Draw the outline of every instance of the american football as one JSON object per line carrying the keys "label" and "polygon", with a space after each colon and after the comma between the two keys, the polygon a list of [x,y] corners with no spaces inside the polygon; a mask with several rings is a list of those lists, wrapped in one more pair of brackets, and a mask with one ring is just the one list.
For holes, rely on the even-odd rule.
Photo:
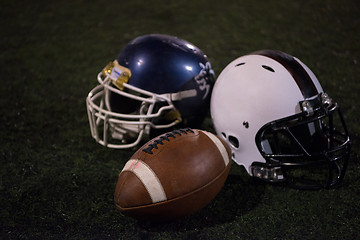
{"label": "american football", "polygon": [[225,142],[213,134],[205,131],[192,129],[182,129],[166,133],[151,140],[137,150],[124,167],[120,174],[115,188],[114,199],[115,204],[122,213],[140,220],[162,221],[180,218],[193,213],[201,209],[214,199],[223,186],[230,170],[231,160],[231,151]]}

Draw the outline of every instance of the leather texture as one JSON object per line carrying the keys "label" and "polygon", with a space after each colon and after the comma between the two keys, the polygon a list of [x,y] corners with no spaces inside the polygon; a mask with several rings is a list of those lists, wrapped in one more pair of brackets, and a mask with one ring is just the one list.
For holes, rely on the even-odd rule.
{"label": "leather texture", "polygon": [[[208,204],[217,194],[223,186],[230,170],[231,160],[227,166],[218,148],[208,136],[200,130],[192,130],[176,134],[172,134],[176,137],[168,137],[168,140],[162,140],[160,144],[161,136],[151,140],[135,152],[131,159],[140,160],[150,167],[160,181],[166,195],[166,200],[154,203],[141,180],[131,171],[125,169],[120,173],[115,190],[114,199],[116,206],[125,214],[140,219],[155,220],[155,221],[172,219],[188,215],[200,209]],[[221,140],[227,152],[229,159],[231,159],[231,153],[230,149],[223,140]],[[154,144],[157,148],[151,148],[151,154],[142,150]]]}

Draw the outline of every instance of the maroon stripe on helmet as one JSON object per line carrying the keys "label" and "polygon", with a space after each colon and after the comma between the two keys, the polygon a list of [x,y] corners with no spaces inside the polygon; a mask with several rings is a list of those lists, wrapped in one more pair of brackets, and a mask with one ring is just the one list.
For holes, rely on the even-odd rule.
{"label": "maroon stripe on helmet", "polygon": [[250,54],[260,55],[268,57],[275,60],[284,66],[293,77],[300,90],[302,94],[305,99],[319,94],[319,93],[313,81],[302,65],[292,56],[283,52],[275,50],[261,50]]}

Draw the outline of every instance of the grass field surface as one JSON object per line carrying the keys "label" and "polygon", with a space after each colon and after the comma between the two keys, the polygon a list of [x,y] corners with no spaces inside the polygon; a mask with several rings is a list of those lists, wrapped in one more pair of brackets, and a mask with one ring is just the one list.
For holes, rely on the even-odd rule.
{"label": "grass field surface", "polygon": [[[328,239],[360,239],[360,171],[359,152],[360,116],[359,112],[360,40],[360,4],[358,0],[270,1],[231,0],[169,1],[154,0],[108,1],[15,1],[3,0],[0,4],[0,20],[1,24],[0,53],[0,239]],[[298,57],[316,74],[326,92],[340,104],[351,134],[352,148],[348,170],[343,183],[339,188],[330,190],[304,191],[264,183],[248,176],[244,170],[234,164],[223,189],[209,205],[195,214],[178,221],[162,224],[140,223],[121,214],[113,204],[113,194],[119,172],[136,149],[124,150],[113,150],[102,147],[91,138],[85,102],[88,92],[97,84],[96,75],[108,62],[113,60],[126,43],[138,36],[150,33],[161,33],[178,36],[191,42],[203,50],[208,56],[217,75],[233,59],[253,51],[264,49],[277,49]],[[211,120],[207,119],[203,128],[212,130]]]}

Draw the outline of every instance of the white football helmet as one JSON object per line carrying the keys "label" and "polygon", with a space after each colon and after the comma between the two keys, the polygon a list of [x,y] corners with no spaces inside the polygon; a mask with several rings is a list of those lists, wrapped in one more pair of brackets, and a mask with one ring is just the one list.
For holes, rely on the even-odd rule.
{"label": "white football helmet", "polygon": [[231,147],[234,161],[245,168],[250,175],[272,182],[287,182],[301,188],[308,188],[331,187],[340,182],[344,175],[350,150],[350,141],[344,120],[338,106],[323,90],[318,80],[312,71],[298,59],[283,52],[272,50],[262,50],[238,58],[233,61],[222,71],[214,85],[211,100],[211,114],[215,129],[218,135],[224,139]]}

